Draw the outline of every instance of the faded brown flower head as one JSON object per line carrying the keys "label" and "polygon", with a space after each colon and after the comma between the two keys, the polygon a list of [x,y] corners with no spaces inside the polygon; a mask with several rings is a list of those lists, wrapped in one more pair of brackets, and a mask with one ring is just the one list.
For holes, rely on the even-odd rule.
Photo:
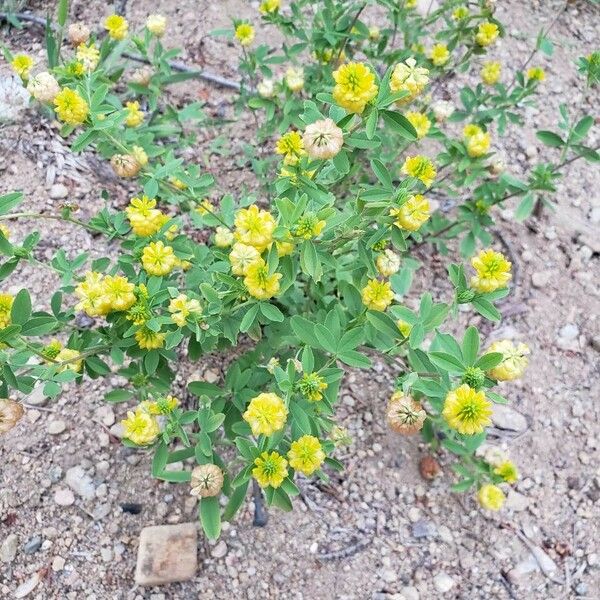
{"label": "faded brown flower head", "polygon": [[396,391],[390,398],[388,402],[386,414],[388,423],[391,429],[399,433],[408,435],[413,434],[422,429],[426,416],[427,416],[420,403],[415,400],[411,397],[406,396],[400,391]]}
{"label": "faded brown flower head", "polygon": [[198,496],[202,498],[207,497],[212,497],[218,495],[222,488],[224,479],[222,470],[216,464],[203,464],[195,467],[192,472],[191,485],[192,488],[190,492],[192,496]]}
{"label": "faded brown flower head", "polygon": [[68,32],[68,38],[71,44],[76,47],[87,42],[89,38],[90,34],[90,29],[84,23],[76,22],[69,25]]}
{"label": "faded brown flower head", "polygon": [[129,82],[144,86],[148,86],[152,77],[154,73],[153,69],[149,66],[145,66],[134,70],[131,74],[129,78]]}
{"label": "faded brown flower head", "polygon": [[131,178],[137,175],[141,167],[137,160],[133,155],[116,154],[111,157],[111,165],[116,175],[125,178]]}
{"label": "faded brown flower head", "polygon": [[441,473],[441,468],[437,460],[433,456],[429,455],[425,455],[420,459],[419,466],[419,470],[422,477],[426,480],[432,480]]}
{"label": "faded brown flower head", "polygon": [[5,433],[12,429],[22,417],[24,413],[23,408],[21,404],[12,400],[6,399],[0,399],[0,433]]}
{"label": "faded brown flower head", "polygon": [[343,132],[335,123],[332,119],[328,118],[314,122],[307,126],[303,135],[303,141],[305,149],[310,158],[327,160],[337,155],[343,146]]}

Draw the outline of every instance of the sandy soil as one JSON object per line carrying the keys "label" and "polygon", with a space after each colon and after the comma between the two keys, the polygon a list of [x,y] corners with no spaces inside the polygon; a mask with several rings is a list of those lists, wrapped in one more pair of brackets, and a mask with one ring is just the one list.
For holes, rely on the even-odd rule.
{"label": "sandy soil", "polygon": [[[153,589],[135,588],[133,577],[139,532],[146,525],[191,521],[196,513],[185,487],[151,480],[148,454],[126,450],[108,431],[126,412],[126,405],[107,406],[102,399],[106,384],[89,381],[67,390],[56,402],[41,404],[39,397],[25,399],[31,406],[23,423],[0,441],[0,545],[11,535],[17,535],[17,557],[0,565],[0,595],[10,598],[19,585],[38,575],[41,581],[28,598],[108,599],[267,598],[370,599],[461,598],[540,600],[559,598],[599,598],[600,472],[597,461],[600,443],[599,374],[600,329],[599,268],[600,172],[582,161],[571,164],[554,198],[558,207],[521,226],[510,220],[514,206],[506,206],[498,222],[517,265],[517,289],[503,307],[505,318],[498,327],[484,326],[489,340],[504,337],[527,341],[534,351],[527,378],[503,390],[513,403],[505,428],[495,427],[490,436],[508,448],[523,473],[504,510],[496,515],[482,514],[472,498],[448,493],[454,476],[442,454],[442,475],[430,483],[420,477],[417,461],[427,452],[417,439],[397,438],[384,428],[384,404],[393,386],[394,368],[378,360],[369,372],[349,372],[337,413],[355,440],[342,457],[348,468],[327,486],[300,480],[303,497],[290,515],[273,511],[265,528],[253,528],[250,499],[217,545],[200,541],[198,575],[191,581]],[[98,192],[107,188],[112,206],[122,206],[129,195],[91,155],[73,158],[55,130],[37,115],[0,130],[0,191],[22,189],[26,196],[25,210],[50,210],[59,202],[48,195],[53,183],[64,183],[86,219],[103,205]],[[525,133],[514,128],[495,144],[505,153],[510,170],[517,176],[541,159],[556,158],[532,133],[536,127],[554,127],[559,103],[590,112],[591,94],[582,98],[573,60],[592,51],[600,35],[598,12],[583,3],[575,3],[559,18],[551,35],[556,47],[554,59],[539,59],[548,72],[539,108],[527,108]],[[257,4],[230,0],[218,3],[159,0],[151,8],[170,17],[171,45],[185,47],[183,59],[235,79],[235,49],[222,39],[208,38],[210,30],[229,25],[227,15],[254,17]],[[522,63],[539,27],[551,21],[562,3],[556,0],[524,3],[510,0],[499,3],[499,18],[507,24],[508,36],[493,54],[510,70]],[[61,247],[72,257],[81,251],[102,252],[96,239],[65,226],[45,225],[38,257],[48,259]],[[234,194],[254,181],[248,169],[222,171],[224,159],[211,151],[209,144],[222,130],[202,131],[196,150],[225,189]],[[232,94],[195,82],[174,91],[179,99],[203,99],[208,114],[233,116]],[[446,293],[444,267],[451,258],[433,256],[427,247],[421,253],[428,267],[419,272],[409,305],[425,287],[441,297]],[[54,275],[28,266],[17,271],[8,284],[11,292],[27,284],[38,306],[46,306]],[[77,464],[89,475],[94,497],[61,507],[55,496],[66,489],[65,473]],[[181,390],[190,379],[221,377],[220,360],[215,357],[194,365],[182,365],[175,388]],[[13,49],[42,52],[38,30],[32,29],[1,37]],[[74,1],[75,16],[95,22],[107,9],[104,3]],[[127,17],[141,24],[150,4],[138,0],[129,2]],[[36,224],[23,222],[13,228],[18,240]],[[54,421],[64,421],[65,431],[53,436],[47,429]],[[237,129],[230,146],[235,156],[244,140]],[[49,3],[35,2],[32,9],[41,15]],[[136,503],[134,514],[122,507]]]}

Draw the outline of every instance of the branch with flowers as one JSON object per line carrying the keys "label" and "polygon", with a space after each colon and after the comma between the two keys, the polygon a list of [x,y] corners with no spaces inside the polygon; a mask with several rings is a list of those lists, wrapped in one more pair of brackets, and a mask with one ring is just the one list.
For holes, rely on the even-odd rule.
{"label": "branch with flowers", "polygon": [[[483,83],[458,92],[464,109],[430,97],[457,69],[468,70],[504,32],[487,1],[464,6],[450,0],[426,17],[416,14],[413,2],[377,2],[389,11],[387,27],[368,26],[366,3],[297,0],[284,9],[278,0],[266,0],[259,5],[261,18],[285,36],[281,47],[257,46],[254,25],[234,20],[233,28],[219,33],[239,41],[242,84],[238,102],[256,115],[256,141],[273,143],[272,157],[257,148],[252,161],[258,185],[267,192],[268,203],[249,193],[236,198],[208,173],[184,161],[182,149],[193,142],[193,130],[208,122],[200,105],[171,106],[164,89],[187,76],[173,71],[169,61],[177,54],[161,44],[168,25],[163,16],[150,14],[142,31],[132,33],[124,16],[110,15],[103,24],[106,36],[95,35],[85,23],[69,23],[66,1],[59,4],[58,26],[47,31],[48,70],[38,70],[29,56],[4,52],[42,113],[58,120],[75,153],[89,147],[110,162],[117,177],[135,181],[139,191],[122,211],[105,207],[87,222],[73,215],[72,206],[50,215],[15,211],[23,197],[17,192],[0,197],[0,279],[7,280],[24,259],[36,265],[37,230],[17,244],[4,221],[50,218],[94,231],[112,242],[108,255],[92,260],[84,253],[70,260],[60,250],[49,264],[61,278],[46,310],[34,311],[28,290],[0,295],[1,432],[12,428],[23,414],[19,401],[39,385],[46,396],[58,396],[64,384],[119,372],[129,384],[106,392],[107,402],[136,402],[123,422],[124,444],[153,452],[152,475],[163,480],[188,484],[199,501],[200,520],[208,537],[218,537],[223,519],[232,519],[245,500],[251,478],[262,488],[268,504],[290,511],[297,490],[295,474],[328,480],[328,471],[343,469],[335,451],[350,440],[335,419],[335,407],[346,367],[369,368],[372,353],[393,357],[400,371],[386,411],[388,425],[399,434],[420,433],[435,450],[442,448],[457,456],[455,492],[474,489],[483,508],[500,509],[505,487],[517,481],[517,469],[505,454],[485,442],[494,403],[508,402],[495,389],[499,382],[521,378],[527,365],[528,346],[505,340],[486,345],[473,325],[457,336],[460,304],[494,322],[502,318],[496,304],[509,293],[513,265],[491,245],[492,208],[520,195],[528,203],[538,193],[551,192],[562,168],[578,158],[597,162],[597,150],[583,144],[594,120],[588,116],[566,123],[566,135],[539,131],[540,140],[561,150],[557,163],[535,166],[526,182],[504,173],[492,150],[492,131],[519,122],[517,111],[536,94],[544,76],[538,67],[506,89],[495,62],[479,66]],[[412,309],[403,302],[421,265],[415,250],[431,241],[446,255],[449,241],[461,235],[460,252],[472,265],[449,264],[448,275],[453,292],[444,302],[424,292]],[[171,389],[179,359],[195,361],[214,351],[227,355],[237,346],[245,351],[229,363],[222,385],[196,380],[186,386],[194,402],[179,401]],[[591,81],[599,61],[593,55],[579,66]],[[148,67],[132,69],[127,58],[133,51],[149,61]],[[433,196],[453,204],[457,210],[434,210]],[[174,462],[184,462],[181,471],[166,468]],[[468,121],[457,136],[453,123]]]}

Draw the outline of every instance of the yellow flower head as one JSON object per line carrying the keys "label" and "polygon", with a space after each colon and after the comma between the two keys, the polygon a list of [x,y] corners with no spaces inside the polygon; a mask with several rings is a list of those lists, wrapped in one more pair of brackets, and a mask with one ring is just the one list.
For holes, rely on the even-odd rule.
{"label": "yellow flower head", "polygon": [[477,32],[475,39],[478,45],[483,46],[487,46],[491,44],[495,41],[499,34],[498,26],[494,23],[488,22],[487,21],[479,24]]}
{"label": "yellow flower head", "polygon": [[282,277],[282,273],[277,273],[269,274],[269,268],[261,257],[248,266],[245,270],[244,284],[251,296],[261,300],[265,300],[277,295],[280,289],[280,285],[279,281]]}
{"label": "yellow flower head", "polygon": [[259,10],[261,14],[265,15],[279,11],[280,5],[280,0],[263,0],[259,6]]}
{"label": "yellow flower head", "polygon": [[442,414],[449,426],[464,435],[472,435],[480,433],[491,423],[492,405],[486,398],[483,391],[477,391],[466,384],[462,385],[448,393],[446,397]]}
{"label": "yellow flower head", "polygon": [[480,130],[479,132],[466,136],[465,142],[469,156],[475,158],[483,156],[488,152],[490,145],[490,132],[484,132]]}
{"label": "yellow flower head", "polygon": [[506,460],[500,464],[495,468],[493,472],[497,475],[501,477],[506,483],[512,484],[516,483],[519,477],[518,469],[512,461]]}
{"label": "yellow flower head", "polygon": [[376,259],[376,268],[381,275],[385,277],[389,277],[398,272],[400,268],[400,256],[390,249],[386,249],[383,253],[379,254]]}
{"label": "yellow flower head", "polygon": [[491,249],[484,249],[476,256],[471,259],[471,263],[477,274],[471,278],[470,286],[478,292],[487,293],[506,287],[511,278],[511,264],[502,254]]}
{"label": "yellow flower head", "polygon": [[104,27],[107,31],[110,38],[119,41],[126,38],[128,31],[128,23],[126,19],[120,15],[112,14],[105,19],[104,23]]}
{"label": "yellow flower head", "polygon": [[144,117],[144,112],[140,109],[140,105],[138,101],[126,102],[126,117],[125,122],[126,126],[131,127],[137,127],[143,123]]}
{"label": "yellow flower head", "polygon": [[233,245],[232,250],[229,255],[229,259],[232,266],[232,274],[240,276],[245,275],[248,267],[255,262],[262,260],[259,252],[255,247],[237,242]]}
{"label": "yellow flower head", "polygon": [[525,343],[520,343],[515,346],[510,340],[500,340],[492,343],[486,352],[491,353],[501,353],[503,356],[503,361],[489,371],[489,375],[493,378],[500,381],[509,381],[521,378],[528,364],[528,360],[527,355],[531,352]]}
{"label": "yellow flower head", "polygon": [[148,162],[148,158],[147,154],[143,148],[139,146],[136,145],[132,146],[131,154],[139,166],[141,167],[145,166]]}
{"label": "yellow flower head", "polygon": [[381,31],[379,27],[377,26],[372,26],[370,27],[369,28],[369,39],[372,41],[378,41],[381,35]]}
{"label": "yellow flower head", "polygon": [[262,393],[252,399],[243,415],[243,419],[250,425],[253,435],[257,436],[262,435],[268,436],[280,430],[285,426],[288,414],[288,410],[283,400],[276,393]]}
{"label": "yellow flower head", "polygon": [[287,86],[290,90],[294,92],[298,92],[302,90],[304,86],[304,76],[303,69],[298,67],[291,67],[287,69],[285,76],[285,82]]}
{"label": "yellow flower head", "polygon": [[407,157],[401,169],[401,172],[406,175],[419,179],[426,187],[430,187],[436,176],[437,172],[431,160],[423,155],[416,155]]}
{"label": "yellow flower head", "polygon": [[484,83],[488,85],[494,85],[499,81],[501,73],[501,63],[494,61],[488,61],[484,63],[480,73],[481,78]]}
{"label": "yellow flower head", "polygon": [[152,444],[161,432],[156,418],[141,408],[137,408],[135,412],[129,411],[126,419],[121,421],[123,428],[123,436],[136,444],[142,446]]}
{"label": "yellow flower head", "polygon": [[14,297],[10,294],[4,293],[0,293],[0,329],[3,329],[8,326],[11,322],[11,314],[12,306],[14,301]]}
{"label": "yellow flower head", "polygon": [[132,229],[135,234],[141,237],[146,237],[154,234],[161,228],[160,219],[162,212],[155,207],[157,203],[155,199],[150,199],[145,195],[140,198],[136,196],[130,200],[130,204],[126,207],[125,211]]}
{"label": "yellow flower head", "polygon": [[297,388],[304,397],[311,402],[315,402],[320,401],[323,397],[322,393],[328,386],[324,379],[317,373],[305,373],[297,384]]}
{"label": "yellow flower head", "polygon": [[63,348],[62,344],[59,340],[55,339],[42,348],[42,353],[46,358],[51,359],[55,359],[62,349]]}
{"label": "yellow flower head", "polygon": [[140,404],[142,408],[152,415],[166,415],[171,413],[181,402],[175,397],[171,395],[167,395],[167,396],[159,398],[155,401],[145,401]]}
{"label": "yellow flower head", "polygon": [[298,131],[289,131],[278,139],[276,143],[276,153],[284,156],[284,164],[289,165],[295,165],[304,154],[305,156],[304,143],[302,137]]}
{"label": "yellow flower head", "polygon": [[83,123],[87,118],[89,111],[89,107],[86,101],[80,96],[78,92],[69,88],[64,88],[54,97],[54,103],[57,116],[59,120],[71,125],[78,125]]}
{"label": "yellow flower head", "polygon": [[254,204],[247,208],[239,210],[236,214],[235,219],[235,230],[234,235],[236,240],[243,243],[255,247],[260,253],[272,244],[272,235],[276,225],[275,220],[271,214],[267,211],[260,209]]}
{"label": "yellow flower head", "polygon": [[546,75],[544,69],[540,67],[530,67],[527,72],[527,79],[530,81],[542,82],[546,79]]}
{"label": "yellow flower head", "polygon": [[30,71],[34,64],[33,59],[29,56],[25,54],[15,54],[11,62],[11,66],[16,73],[23,79],[28,79]]}
{"label": "yellow flower head", "polygon": [[81,301],[75,306],[76,310],[84,311],[88,316],[95,317],[105,315],[110,311],[111,306],[105,293],[104,280],[104,276],[97,272],[92,272],[88,271],[85,275],[85,279],[75,288],[75,294]]}
{"label": "yellow flower head", "polygon": [[68,369],[76,372],[80,372],[83,364],[83,360],[79,358],[80,356],[80,352],[69,348],[62,348],[58,353],[55,358],[55,362],[66,362],[67,364],[61,366],[57,371],[62,372]]}
{"label": "yellow flower head", "polygon": [[167,20],[163,15],[157,14],[152,14],[147,17],[146,22],[146,28],[154,35],[159,38],[163,36],[166,30]]}
{"label": "yellow flower head", "polygon": [[134,292],[135,285],[129,282],[127,278],[122,276],[107,276],[104,277],[103,284],[105,298],[102,300],[111,306],[111,310],[121,311],[129,309],[135,303],[136,299]]}
{"label": "yellow flower head", "polygon": [[429,57],[432,62],[435,66],[443,66],[448,60],[450,56],[450,52],[445,44],[436,44],[430,49]]}
{"label": "yellow flower head", "polygon": [[288,474],[287,465],[287,461],[278,453],[274,451],[272,452],[263,452],[260,456],[255,459],[252,474],[260,486],[264,488],[269,486],[276,488],[280,486]]}
{"label": "yellow flower head", "polygon": [[195,316],[201,314],[202,310],[201,306],[198,300],[188,298],[186,294],[181,294],[170,300],[169,309],[173,321],[182,328],[186,323],[187,319],[190,315]]}
{"label": "yellow flower head", "polygon": [[416,8],[418,0],[405,0],[404,4],[406,9],[412,9]]}
{"label": "yellow flower head", "polygon": [[458,7],[454,10],[452,14],[452,18],[457,21],[464,19],[468,17],[470,13],[467,7],[463,5]]}
{"label": "yellow flower head", "polygon": [[165,246],[162,241],[149,243],[143,250],[142,257],[142,265],[145,271],[151,275],[160,276],[168,275],[177,265],[177,259],[171,246]]}
{"label": "yellow flower head", "polygon": [[416,194],[409,197],[405,203],[398,208],[391,208],[390,215],[396,218],[395,223],[397,227],[410,231],[417,231],[430,217],[431,212],[429,202],[427,198],[420,194]]}
{"label": "yellow flower head", "polygon": [[290,449],[287,455],[290,466],[297,471],[299,471],[308,476],[320,468],[326,457],[321,445],[319,439],[311,435],[304,435],[297,440],[291,443]]}
{"label": "yellow flower head", "polygon": [[390,283],[386,281],[380,281],[376,279],[371,279],[362,290],[361,294],[363,304],[369,309],[379,311],[385,311],[388,306],[392,303],[394,296]]}
{"label": "yellow flower head", "polygon": [[93,42],[88,46],[83,43],[77,47],[76,56],[77,60],[81,62],[87,71],[94,71],[99,63],[100,53]]}
{"label": "yellow flower head", "polygon": [[300,217],[297,222],[294,229],[294,235],[307,240],[314,238],[320,235],[326,225],[326,220],[319,220],[317,216],[313,213],[307,213]]}
{"label": "yellow flower head", "polygon": [[253,41],[255,36],[255,32],[254,28],[251,24],[247,23],[241,23],[236,26],[235,31],[235,36],[239,41],[241,45],[245,47],[250,45]]}
{"label": "yellow flower head", "polygon": [[361,114],[364,111],[366,104],[376,97],[378,89],[373,71],[365,63],[353,62],[349,62],[339,67],[333,74],[336,84],[333,91],[333,97],[336,103],[348,111],[348,112]]}
{"label": "yellow flower head", "polygon": [[224,248],[229,247],[233,243],[234,239],[233,233],[226,227],[222,226],[218,226],[215,231],[214,242],[216,246],[220,248]]}
{"label": "yellow flower head", "polygon": [[492,484],[484,484],[479,488],[477,495],[479,503],[484,509],[489,510],[496,511],[500,510],[503,505],[505,500],[505,496],[502,490],[498,487]]}
{"label": "yellow flower head", "polygon": [[135,332],[135,338],[140,348],[145,349],[154,349],[161,348],[164,344],[166,334],[159,332],[155,332],[147,327],[144,326]]}
{"label": "yellow flower head", "polygon": [[401,333],[405,338],[409,337],[410,333],[412,329],[412,325],[405,321],[399,318],[396,322],[398,328]]}
{"label": "yellow flower head", "polygon": [[429,70],[423,67],[419,67],[414,57],[409,57],[404,63],[400,63],[395,66],[390,79],[390,90],[393,92],[400,92],[405,91],[409,94],[397,102],[403,104],[411,101],[418,95],[419,95],[429,82]]}
{"label": "yellow flower head", "polygon": [[417,137],[420,139],[426,136],[430,129],[431,123],[426,114],[419,112],[407,112],[405,116],[413,126],[417,133]]}

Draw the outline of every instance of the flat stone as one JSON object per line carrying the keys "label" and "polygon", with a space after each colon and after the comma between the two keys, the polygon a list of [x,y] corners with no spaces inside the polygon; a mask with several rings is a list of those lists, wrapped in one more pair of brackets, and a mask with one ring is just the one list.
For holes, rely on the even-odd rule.
{"label": "flat stone", "polygon": [[13,561],[16,556],[18,545],[18,539],[17,535],[13,534],[9,534],[5,539],[0,546],[0,561],[5,563],[9,563]]}
{"label": "flat stone", "polygon": [[68,486],[77,494],[86,500],[92,500],[95,496],[95,486],[90,476],[86,474],[86,473],[82,466],[77,465],[67,470],[65,480]]}
{"label": "flat stone", "polygon": [[211,552],[211,556],[215,558],[220,558],[224,557],[227,553],[228,549],[225,541],[224,540],[220,540],[214,547]]}
{"label": "flat stone", "polygon": [[160,585],[172,582],[184,581],[192,578],[196,575],[197,561],[197,529],[196,522],[172,525],[150,526],[143,529],[140,534],[135,580],[138,585],[145,586]]}
{"label": "flat stone", "polygon": [[23,552],[26,554],[33,554],[39,550],[42,545],[42,537],[38,535],[31,537],[24,545],[23,548]]}
{"label": "flat stone", "polygon": [[32,592],[36,588],[39,583],[41,579],[41,575],[36,572],[32,577],[17,587],[14,593],[14,598],[19,599],[24,598]]}
{"label": "flat stone", "polygon": [[435,588],[441,593],[445,593],[449,591],[454,587],[455,583],[453,579],[443,571],[434,576],[433,581]]}
{"label": "flat stone", "polygon": [[420,596],[419,592],[416,587],[412,586],[406,586],[401,589],[401,596],[406,600],[420,600]]}
{"label": "flat stone", "polygon": [[540,289],[545,288],[548,284],[551,277],[551,273],[546,271],[535,271],[532,276],[532,283],[533,287]]}
{"label": "flat stone", "polygon": [[27,404],[35,406],[42,406],[48,403],[49,399],[43,392],[43,385],[39,385],[33,389],[31,393],[27,396],[26,400]]}
{"label": "flat stone", "polygon": [[58,435],[65,431],[66,425],[63,420],[55,420],[48,423],[47,430],[50,435]]}
{"label": "flat stone", "polygon": [[423,519],[421,519],[412,524],[411,528],[412,534],[414,538],[419,539],[431,537],[435,537],[437,534],[437,530],[435,525],[433,522]]}
{"label": "flat stone", "polygon": [[526,510],[530,503],[530,499],[526,496],[516,491],[511,489],[508,493],[506,502],[505,507],[516,512],[520,512]]}
{"label": "flat stone", "polygon": [[528,429],[528,424],[525,416],[515,410],[508,405],[498,404],[494,404],[493,408],[492,421],[495,426],[501,429],[518,432],[522,432]]}
{"label": "flat stone", "polygon": [[537,561],[539,566],[542,571],[546,576],[550,576],[556,572],[558,568],[556,564],[552,559],[542,548],[538,547],[534,547],[531,552]]}
{"label": "flat stone", "polygon": [[537,561],[533,555],[529,553],[528,557],[520,562],[507,573],[507,577],[510,582],[516,584],[522,583],[526,579],[528,579],[530,573],[534,572],[539,570],[539,566]]}
{"label": "flat stone", "polygon": [[75,501],[75,497],[73,493],[70,489],[60,488],[55,491],[54,498],[55,503],[60,506],[71,506]]}
{"label": "flat stone", "polygon": [[65,198],[69,195],[69,191],[67,187],[63,184],[57,183],[50,188],[49,195],[51,199],[61,199]]}
{"label": "flat stone", "polygon": [[56,556],[53,560],[52,565],[52,569],[54,572],[58,572],[63,570],[66,562],[64,558],[60,556]]}

